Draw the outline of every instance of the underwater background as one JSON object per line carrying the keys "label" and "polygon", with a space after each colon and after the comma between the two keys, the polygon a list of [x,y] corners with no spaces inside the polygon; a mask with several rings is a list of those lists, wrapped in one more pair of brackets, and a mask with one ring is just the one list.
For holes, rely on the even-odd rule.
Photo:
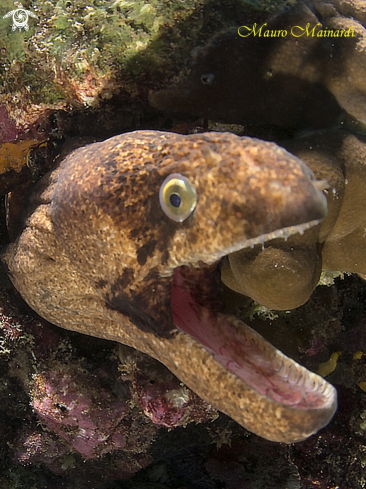
{"label": "underwater background", "polygon": [[[268,441],[253,434],[199,398],[159,362],[129,347],[57,328],[38,316],[22,299],[3,270],[0,276],[0,484],[3,489],[43,488],[90,489],[144,488],[149,489],[352,489],[366,487],[366,329],[365,246],[366,210],[364,193],[366,145],[366,4],[365,0],[293,1],[196,0],[150,1],[41,1],[19,3],[5,0],[0,4],[0,143],[1,245],[5,247],[10,240],[6,222],[6,195],[12,191],[22,206],[22,194],[52,168],[56,159],[81,146],[130,131],[145,129],[190,134],[212,131],[225,131],[275,142],[309,162],[301,141],[316,141],[318,160],[330,162],[321,178],[348,183],[352,161],[357,160],[356,184],[336,209],[343,253],[340,257],[332,250],[322,255],[334,272],[323,272],[316,288],[318,269],[311,254],[306,254],[299,276],[307,295],[301,306],[290,310],[269,309],[227,288],[226,307],[289,356],[312,371],[322,374],[338,391],[338,409],[330,424],[303,442],[287,444]],[[284,280],[282,298],[292,296]],[[314,245],[318,251],[326,241],[325,236]],[[252,26],[267,26],[254,35]],[[20,8],[24,13],[6,15]],[[306,243],[301,236],[295,245]],[[261,244],[253,252],[262,252]]]}

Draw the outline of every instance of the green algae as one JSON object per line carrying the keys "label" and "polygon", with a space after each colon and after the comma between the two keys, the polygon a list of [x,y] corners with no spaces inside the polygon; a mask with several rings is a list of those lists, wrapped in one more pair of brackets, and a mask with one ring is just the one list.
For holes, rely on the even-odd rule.
{"label": "green algae", "polygon": [[[29,31],[11,31],[11,19],[2,19],[4,14],[15,8],[13,2],[5,1],[0,8],[1,24],[0,44],[5,60],[1,75],[6,76],[11,92],[17,85],[12,78],[22,79],[19,84],[29,86],[30,99],[34,103],[40,102],[49,103],[55,101],[55,87],[61,99],[67,92],[63,86],[66,78],[70,86],[84,81],[91,70],[95,77],[110,77],[118,75],[130,63],[131,75],[135,76],[158,65],[158,56],[152,53],[148,57],[140,55],[158,36],[164,26],[172,25],[185,19],[204,4],[202,0],[190,0],[186,2],[154,1],[90,1],[74,2],[62,0],[57,2],[51,1],[36,1],[32,6],[24,5],[38,16],[37,20],[29,18]],[[17,78],[12,71],[13,62],[28,63],[27,69],[20,67]],[[39,91],[37,80],[47,81],[46,87]],[[131,63],[133,56],[137,56],[135,62]],[[56,75],[52,77],[52,68]]]}
{"label": "green algae", "polygon": [[53,105],[59,101],[77,99],[86,105],[102,91],[105,85],[109,85],[109,91],[114,92],[120,88],[134,94],[143,92],[165,83],[178,74],[189,58],[193,48],[204,44],[212,35],[226,28],[241,25],[248,8],[259,8],[265,10],[273,10],[284,1],[269,2],[265,0],[230,0],[219,6],[213,0],[136,0],[107,0],[74,1],[70,0],[24,1],[23,8],[30,10],[39,18],[28,18],[29,31],[12,31],[12,18],[3,19],[4,14],[18,7],[11,0],[5,0],[0,7],[0,48],[4,62],[0,69],[0,94],[20,92],[22,98],[32,103]]}

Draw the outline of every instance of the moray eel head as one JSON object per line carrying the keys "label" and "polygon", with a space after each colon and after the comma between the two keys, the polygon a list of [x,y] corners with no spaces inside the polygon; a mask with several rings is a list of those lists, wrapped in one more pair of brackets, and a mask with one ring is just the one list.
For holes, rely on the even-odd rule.
{"label": "moray eel head", "polygon": [[42,179],[31,196],[22,232],[3,254],[11,279],[24,298],[41,316],[62,327],[128,344],[160,360],[196,393],[253,432],[274,441],[293,442],[306,438],[329,422],[336,409],[336,392],[331,385],[285,356],[242,322],[223,311],[220,276],[220,260],[228,254],[255,244],[301,232],[320,221],[326,215],[326,200],[321,190],[323,182],[316,182],[306,164],[274,144],[253,139],[215,133],[187,136],[151,131],[139,131],[122,135],[78,149],[63,160],[58,168]]}

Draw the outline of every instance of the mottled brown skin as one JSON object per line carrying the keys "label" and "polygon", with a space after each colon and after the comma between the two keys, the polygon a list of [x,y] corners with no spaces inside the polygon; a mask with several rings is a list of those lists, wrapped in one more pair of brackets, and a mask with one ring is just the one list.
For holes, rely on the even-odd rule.
{"label": "mottled brown skin", "polygon": [[336,130],[321,132],[285,143],[286,148],[307,163],[318,179],[326,179],[330,187],[326,190],[328,205],[328,217],[317,226],[305,232],[304,236],[295,235],[290,237],[287,242],[275,239],[264,248],[257,246],[253,249],[241,250],[229,256],[224,263],[222,276],[225,283],[231,288],[254,299],[260,303],[274,309],[292,309],[306,303],[317,284],[322,270],[350,272],[366,274],[366,195],[365,191],[366,159],[366,137],[345,131]]}
{"label": "mottled brown skin", "polygon": [[[77,150],[66,158],[55,171],[45,176],[31,196],[23,231],[4,253],[3,258],[13,282],[26,301],[42,316],[56,325],[83,333],[121,342],[136,348],[158,359],[199,395],[255,433],[274,441],[291,442],[306,438],[329,421],[336,407],[335,396],[330,405],[314,410],[297,410],[268,399],[220,365],[200,343],[173,326],[170,296],[174,270],[183,265],[189,275],[197,271],[198,281],[205,280],[207,267],[216,263],[225,255],[248,244],[248,239],[279,229],[324,217],[326,211],[325,200],[307,167],[299,160],[273,144],[232,135],[215,133],[187,136],[151,131],[140,131],[119,136]],[[198,196],[197,208],[186,221],[179,223],[170,220],[160,208],[158,194],[160,186],[167,176],[177,172],[185,174],[195,186]],[[271,356],[272,347],[253,331],[252,341]],[[314,385],[327,388],[326,382],[314,376]],[[230,317],[240,331],[243,323]]]}

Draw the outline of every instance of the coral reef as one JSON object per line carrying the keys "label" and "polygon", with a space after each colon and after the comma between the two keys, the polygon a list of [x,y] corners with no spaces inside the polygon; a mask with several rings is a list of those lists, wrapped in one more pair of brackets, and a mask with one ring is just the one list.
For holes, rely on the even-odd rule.
{"label": "coral reef", "polygon": [[318,226],[306,231],[303,236],[293,235],[286,242],[277,239],[264,249],[258,246],[252,249],[241,250],[229,256],[223,265],[222,277],[225,284],[237,291],[249,296],[261,304],[274,309],[291,309],[303,304],[308,300],[319,280],[322,269],[358,273],[366,273],[365,251],[366,247],[364,234],[366,222],[364,184],[365,174],[366,140],[364,136],[341,130],[322,131],[281,143],[291,152],[305,161],[319,179],[325,179],[330,186],[327,190],[328,215]]}
{"label": "coral reef", "polygon": [[[126,355],[116,355],[114,345],[105,342],[65,336],[63,332],[39,319],[23,314],[30,312],[4,283],[1,290],[1,333],[2,393],[7,399],[1,410],[2,424],[7,417],[11,422],[8,428],[1,427],[3,435],[7,432],[12,452],[0,461],[1,466],[9,456],[24,467],[36,467],[42,463],[52,474],[57,474],[67,481],[79,480],[82,488],[85,480],[93,473],[95,484],[101,484],[103,480],[126,479],[152,461],[151,448],[159,429],[164,426],[186,426],[191,422],[207,422],[217,417],[216,412],[186,388],[181,387],[179,381],[159,363],[139,353],[134,354],[133,368]],[[16,423],[19,418],[27,419],[27,423]],[[179,394],[183,395],[184,402],[178,402]],[[9,449],[2,445],[3,456]],[[157,372],[153,381],[151,376],[153,371]],[[14,393],[7,397],[7,391]],[[141,403],[148,415],[140,407]],[[9,299],[13,306],[9,308]]]}
{"label": "coral reef", "polygon": [[121,361],[120,369],[122,379],[132,382],[132,390],[134,398],[144,413],[154,424],[172,428],[179,426],[186,427],[189,422],[203,423],[209,419],[214,420],[218,415],[213,407],[203,401],[183,384],[178,385],[176,379],[172,379],[172,374],[158,362],[136,350],[130,348],[125,345],[119,345],[119,357]]}
{"label": "coral reef", "polygon": [[85,458],[92,458],[119,448],[124,448],[126,444],[123,427],[120,422],[125,417],[129,410],[126,402],[113,399],[112,395],[101,387],[95,378],[85,375],[81,366],[69,362],[66,368],[61,365],[47,371],[33,375],[31,396],[33,409],[44,424],[55,433],[63,438],[79,453]]}
{"label": "coral reef", "polygon": [[[90,108],[101,110],[93,119],[93,126],[102,112],[106,112],[93,135],[105,138],[141,123],[141,111],[145,111],[148,126],[152,128],[154,113],[147,102],[149,90],[168,83],[171,79],[178,76],[182,66],[186,64],[190,51],[199,44],[204,44],[213,34],[229,25],[233,25],[254,6],[270,11],[281,6],[281,0],[273,4],[266,1],[244,3],[240,0],[231,0],[215,10],[205,0],[136,2],[110,1],[72,2],[64,0],[56,2],[24,1],[22,6],[38,17],[28,17],[28,29],[12,29],[12,19],[4,16],[18,7],[21,3],[6,0],[0,4],[0,51],[2,62],[0,68],[0,144],[18,142],[38,150],[32,151],[48,171],[48,164],[57,153],[60,138],[69,136],[70,130],[74,137],[87,126],[75,118],[90,117]],[[2,195],[31,178],[38,179],[27,165],[28,152],[16,163],[18,148],[9,147],[14,167],[3,164],[4,156],[0,154],[0,171],[8,173],[0,178],[0,191]],[[38,143],[33,142],[47,141],[47,156],[43,155]]]}
{"label": "coral reef", "polygon": [[51,115],[47,110],[40,118],[36,118],[33,125],[29,126],[17,125],[14,120],[10,118],[5,105],[0,105],[0,196],[4,195],[13,189],[22,184],[33,179],[36,180],[49,169],[54,155]]}
{"label": "coral reef", "polygon": [[[322,47],[327,56],[324,56],[323,77],[323,82],[342,107],[357,120],[366,124],[366,107],[365,60],[366,52],[365,48],[366,30],[365,6],[363,0],[349,1],[334,0],[326,4],[320,1],[316,0],[315,4],[322,22],[323,26],[331,30],[353,29],[354,35],[348,38],[338,39],[333,39],[331,44],[325,42]],[[353,74],[350,78],[349,73]]]}
{"label": "coral reef", "polygon": [[136,98],[147,100],[148,90],[165,83],[177,75],[189,57],[190,50],[203,43],[216,32],[236,23],[255,4],[268,10],[278,8],[284,0],[273,3],[266,0],[245,3],[239,0],[231,0],[223,4],[220,9],[212,8],[211,3],[204,0],[175,1],[99,1],[95,0],[78,2],[64,0],[56,1],[23,1],[23,7],[33,12],[38,18],[29,18],[29,30],[12,30],[12,20],[2,17],[18,5],[11,0],[4,0],[0,7],[0,50],[3,62],[1,68],[0,104],[5,106],[10,117],[17,125],[30,126],[47,110],[68,110],[99,106],[121,93],[128,93]]}
{"label": "coral reef", "polygon": [[[363,0],[336,0],[299,3],[270,21],[267,14],[277,10],[282,1],[174,2],[122,2],[23,1],[23,5],[37,14],[38,19],[29,18],[29,31],[11,31],[11,21],[2,17],[19,4],[6,0],[0,5],[0,132],[1,196],[18,186],[14,201],[22,208],[25,189],[45,173],[66,139],[77,137],[75,147],[133,129],[145,128],[193,133],[217,127],[241,134],[276,140],[317,168],[325,163],[325,172],[338,198],[327,197],[331,216],[321,234],[314,228],[315,238],[308,232],[286,248],[273,241],[281,260],[292,246],[299,253],[285,259],[291,273],[274,280],[279,299],[305,301],[317,283],[322,243],[331,229],[332,241],[322,257],[332,269],[340,264],[350,270],[361,271],[363,262],[363,171],[356,158],[362,157],[363,137],[348,132],[309,134],[294,141],[285,141],[300,130],[347,126],[352,131],[364,132],[365,115],[364,52],[365,17]],[[314,372],[336,352],[340,354],[326,378],[338,388],[339,407],[333,422],[304,442],[293,445],[274,444],[249,433],[227,417],[217,413],[155,361],[134,350],[116,348],[115,344],[56,329],[39,318],[25,306],[9,283],[0,274],[0,392],[0,485],[6,489],[28,489],[32,487],[64,487],[68,489],[168,489],[281,488],[357,489],[365,486],[365,387],[366,383],[365,284],[358,276],[347,276],[328,281],[328,286],[318,287],[305,305],[292,312],[272,312],[255,305],[227,290],[228,304],[246,304],[234,311],[281,350]],[[355,38],[310,39],[245,39],[247,49],[237,34],[238,25],[266,22],[275,28],[290,22],[319,22],[323,28],[337,30],[355,26]],[[1,210],[0,242],[6,245],[5,214]],[[288,288],[289,278],[298,265],[298,281]],[[266,247],[262,256],[269,270],[271,251]],[[151,102],[163,111],[152,109],[148,103],[149,90]],[[354,163],[357,171],[345,176]],[[195,120],[199,115],[213,120]],[[261,249],[252,252],[260,258]],[[168,90],[173,82],[178,89]]]}

